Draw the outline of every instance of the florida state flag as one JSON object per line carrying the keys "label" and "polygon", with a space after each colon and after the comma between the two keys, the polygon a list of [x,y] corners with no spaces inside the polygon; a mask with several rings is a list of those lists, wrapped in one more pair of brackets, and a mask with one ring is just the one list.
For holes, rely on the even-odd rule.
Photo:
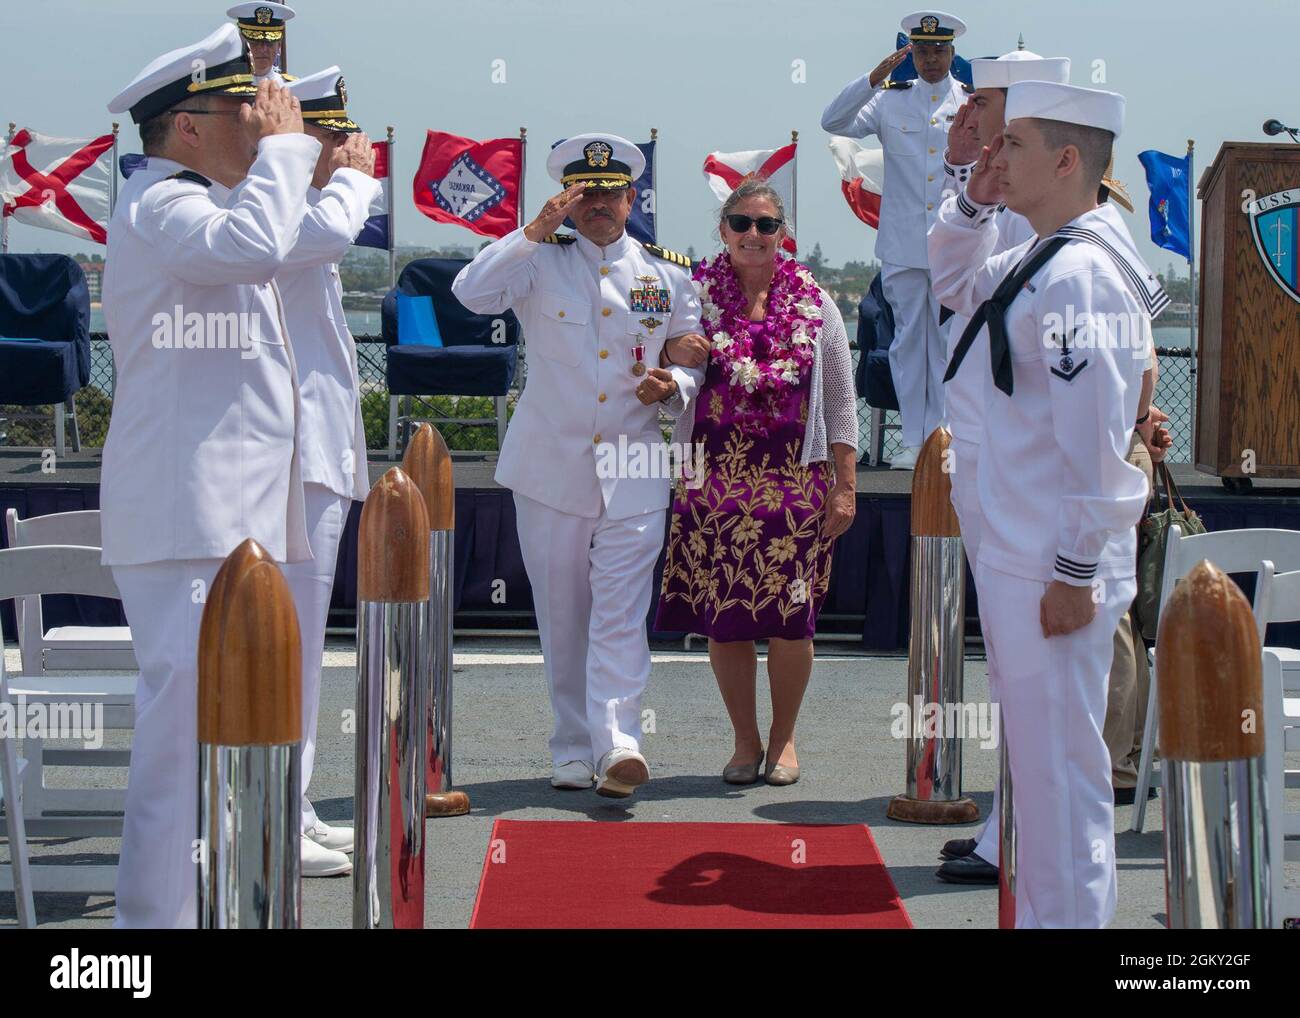
{"label": "florida state flag", "polygon": [[414,179],[414,203],[420,211],[434,221],[461,225],[481,235],[499,239],[517,228],[523,142],[517,137],[479,141],[430,130],[427,135],[419,167]]}

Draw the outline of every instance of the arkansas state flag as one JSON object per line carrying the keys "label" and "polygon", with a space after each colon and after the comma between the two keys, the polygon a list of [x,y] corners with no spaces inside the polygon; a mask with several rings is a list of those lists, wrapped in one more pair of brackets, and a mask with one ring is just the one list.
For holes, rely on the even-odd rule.
{"label": "arkansas state flag", "polygon": [[867,225],[878,229],[880,207],[884,184],[884,169],[883,150],[876,148],[868,148],[853,139],[835,136],[828,143],[828,147],[835,161],[841,176],[843,194],[854,214]]}
{"label": "arkansas state flag", "polygon": [[746,176],[755,176],[766,179],[782,198],[785,208],[786,227],[789,235],[783,245],[788,252],[795,252],[794,193],[794,171],[797,145],[793,143],[775,150],[754,150],[728,153],[718,152],[710,153],[704,162],[703,171],[712,191],[723,202]]}
{"label": "arkansas state flag", "polygon": [[518,227],[520,181],[522,162],[522,141],[517,138],[496,139],[480,142],[442,132],[428,131],[419,167],[414,179],[414,203],[419,210],[434,221],[461,225],[481,235],[496,238],[503,237]]}
{"label": "arkansas state flag", "polygon": [[391,245],[390,222],[391,195],[389,169],[389,141],[373,142],[373,148],[375,157],[374,176],[381,181],[383,191],[370,210],[373,214],[369,216],[357,238],[353,242],[355,246],[362,246],[388,250]]}
{"label": "arkansas state flag", "polygon": [[104,244],[109,216],[113,136],[109,134],[93,139],[68,139],[43,136],[24,128],[16,133],[0,158],[0,198],[3,202],[3,215],[36,227],[55,230]]}

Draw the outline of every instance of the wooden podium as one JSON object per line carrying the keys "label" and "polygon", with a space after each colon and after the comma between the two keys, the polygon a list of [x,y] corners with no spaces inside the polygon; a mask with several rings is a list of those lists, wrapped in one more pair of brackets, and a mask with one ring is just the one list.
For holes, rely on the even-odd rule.
{"label": "wooden podium", "polygon": [[1252,476],[1249,451],[1254,450],[1253,474],[1260,477],[1300,478],[1300,220],[1300,145],[1226,142],[1199,180],[1198,193],[1202,201],[1202,217],[1198,371],[1194,457],[1197,468],[1243,484]]}

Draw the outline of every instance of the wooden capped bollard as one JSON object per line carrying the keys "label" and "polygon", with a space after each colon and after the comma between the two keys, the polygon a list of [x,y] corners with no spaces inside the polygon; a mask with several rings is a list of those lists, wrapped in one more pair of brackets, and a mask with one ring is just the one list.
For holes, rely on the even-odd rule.
{"label": "wooden capped bollard", "polygon": [[353,927],[359,929],[421,929],[424,921],[424,838],[427,743],[427,602],[429,594],[429,527],[424,502],[411,479],[398,467],[387,471],[367,496],[360,519],[358,542],[358,606],[356,720],[357,739],[354,794],[355,828],[353,870]]}
{"label": "wooden capped bollard", "polygon": [[300,633],[292,595],[279,568],[259,544],[248,538],[230,553],[215,576],[204,605],[198,643],[198,729],[200,767],[198,924],[200,929],[295,928],[300,927],[300,743],[302,735],[302,670]]}
{"label": "wooden capped bollard", "polygon": [[951,434],[941,427],[932,432],[919,454],[913,477],[911,507],[910,627],[907,714],[911,721],[907,739],[906,792],[893,798],[886,812],[891,819],[915,823],[936,824],[970,823],[979,817],[974,801],[961,795],[961,733],[950,729],[961,716],[963,688],[965,561],[957,518],[952,506],[948,463]]}
{"label": "wooden capped bollard", "polygon": [[1249,602],[1229,576],[1204,559],[1178,584],[1161,614],[1156,647],[1160,743],[1163,776],[1167,914],[1171,929],[1267,928],[1271,925],[1266,778],[1264,756],[1262,661],[1259,637]]}
{"label": "wooden capped bollard", "polygon": [[454,530],[455,526],[453,465],[451,455],[440,433],[427,423],[422,423],[408,444],[402,466],[424,498],[430,526],[430,594],[427,604],[430,660],[428,666],[429,747],[426,802],[426,815],[431,818],[464,815],[470,811],[469,795],[453,788],[453,698]]}

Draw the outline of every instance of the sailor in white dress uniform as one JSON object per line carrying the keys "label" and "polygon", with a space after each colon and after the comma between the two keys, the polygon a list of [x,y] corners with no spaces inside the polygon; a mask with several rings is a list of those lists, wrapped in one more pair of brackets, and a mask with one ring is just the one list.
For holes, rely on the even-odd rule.
{"label": "sailor in white dress uniform", "polygon": [[[514,492],[519,542],[532,589],[555,720],[550,746],[556,787],[590,787],[594,771],[601,794],[623,797],[648,778],[648,766],[639,751],[642,694],[651,669],[646,634],[655,563],[662,547],[671,480],[635,469],[635,462],[658,461],[663,442],[659,416],[661,406],[673,418],[689,411],[704,370],[657,367],[666,339],[698,334],[700,306],[683,256],[632,240],[623,228],[645,160],[634,144],[609,134],[583,134],[556,146],[547,162],[550,174],[567,188],[530,225],[490,244],[455,279],[452,292],[470,310],[486,315],[512,308],[521,320],[528,363],[527,381],[501,451],[495,480]],[[568,214],[578,233],[553,235]]]}
{"label": "sailor in white dress uniform", "polygon": [[[297,368],[274,279],[297,237],[320,144],[304,134],[297,100],[270,82],[254,86],[238,31],[228,23],[207,39],[154,60],[109,106],[110,113],[131,112],[150,160],[124,183],[109,227],[103,303],[116,371],[115,405],[104,450],[101,496],[103,556],[121,593],[139,665],[135,724],[116,892],[118,926],[192,928],[196,925],[197,743],[197,641],[204,599],[223,558],[249,537],[281,563],[309,558],[298,447]],[[192,81],[194,60],[209,69],[204,81]],[[255,96],[250,116],[240,116],[241,103]]]}
{"label": "sailor in white dress uniform", "polygon": [[[951,435],[951,500],[958,517],[963,543],[972,572],[977,561],[981,528],[977,483],[986,401],[992,383],[991,372],[970,367],[945,380],[945,409]],[[988,146],[1002,130],[1006,89],[1014,82],[1025,80],[1069,81],[1069,58],[1045,58],[1022,48],[997,58],[979,58],[971,61],[973,93],[955,122],[944,164],[954,191],[966,183],[979,151],[954,153],[951,143],[961,134],[960,125],[970,117],[976,118],[973,140],[980,146]],[[937,875],[953,882],[996,882],[999,859],[1000,788],[995,786],[994,801],[971,854],[954,858],[948,854]],[[989,258],[1033,239],[1034,231],[1026,218],[1000,204],[991,225],[996,237]],[[941,249],[929,253],[932,283],[937,291],[953,285],[955,277],[979,267],[959,262]],[[969,323],[969,316],[955,313],[947,322],[948,358]],[[974,366],[988,363],[987,332],[979,333],[967,354]],[[991,704],[998,704],[996,660],[991,647],[985,645]],[[972,854],[985,865],[981,866],[969,860]]]}
{"label": "sailor in white dress uniform", "polygon": [[[890,464],[899,468],[911,468],[926,437],[945,422],[943,375],[946,367],[946,328],[940,325],[940,307],[932,291],[925,237],[942,201],[947,180],[944,159],[948,131],[967,95],[965,86],[950,74],[954,39],[964,33],[966,25],[953,15],[935,11],[913,13],[901,22],[911,41],[869,73],[853,81],[826,107],[820,124],[829,133],[856,138],[876,135],[884,152],[886,185],[882,197],[875,251],[881,263],[882,287],[895,319],[895,336],[890,349],[891,372],[899,402],[904,450]],[[921,76],[909,82],[892,83],[887,76],[910,51]]]}
{"label": "sailor in white dress uniform", "polygon": [[[1101,734],[1115,627],[1135,594],[1135,525],[1146,500],[1145,478],[1126,461],[1148,353],[1142,317],[1158,313],[1168,299],[1140,258],[1116,211],[1096,204],[1098,187],[1124,116],[1122,96],[1053,82],[1021,81],[1008,87],[1004,128],[960,195],[945,205],[930,235],[930,251],[978,270],[936,274],[938,297],[988,335],[994,387],[989,393],[978,477],[982,524],[976,576],[988,640],[996,653],[1004,733],[1013,775],[1017,833],[1017,927],[1101,927],[1115,909],[1114,817],[1108,752]],[[1036,238],[993,256],[997,190],[1002,181],[1001,199],[1030,220]],[[969,328],[953,354],[955,368],[969,352]],[[978,361],[965,370],[990,370]]]}
{"label": "sailor in white dress uniform", "polygon": [[303,739],[301,749],[302,820],[302,870],[304,877],[350,873],[351,828],[329,826],[319,819],[307,795],[314,766],[324,640],[339,546],[353,500],[365,500],[369,485],[355,343],[347,327],[337,264],[358,234],[383,187],[372,175],[374,158],[370,141],[346,111],[346,86],[338,66],[293,81],[287,88],[300,101],[306,132],[322,144],[298,237],[276,279],[297,358],[301,408],[300,445],[311,560],[285,566],[284,573],[295,600],[302,642],[302,677]]}

